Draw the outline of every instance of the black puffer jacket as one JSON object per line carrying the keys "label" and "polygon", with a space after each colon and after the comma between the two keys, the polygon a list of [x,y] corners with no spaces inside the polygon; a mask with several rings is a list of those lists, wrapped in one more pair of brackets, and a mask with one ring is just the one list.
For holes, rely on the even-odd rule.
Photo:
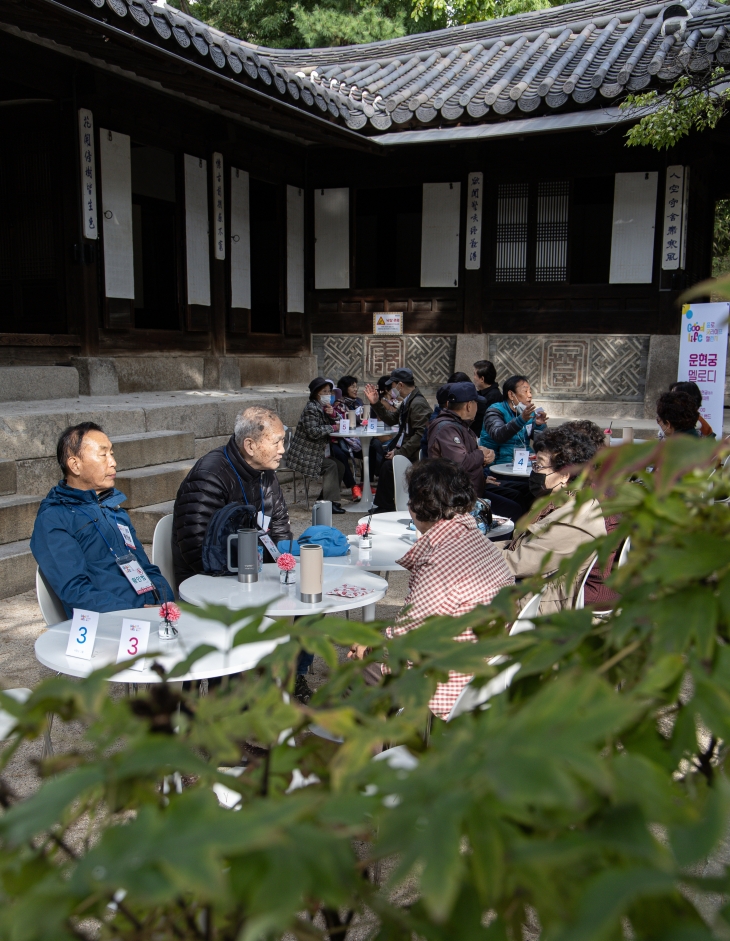
{"label": "black puffer jacket", "polygon": [[215,512],[228,504],[244,502],[240,484],[231,462],[244,484],[246,501],[260,511],[262,492],[265,507],[264,514],[270,516],[269,533],[274,543],[292,537],[287,507],[275,471],[256,471],[245,462],[232,436],[227,444],[211,451],[197,462],[179,487],[174,507],[173,534],[173,561],[177,583],[202,571],[202,546],[208,525]]}

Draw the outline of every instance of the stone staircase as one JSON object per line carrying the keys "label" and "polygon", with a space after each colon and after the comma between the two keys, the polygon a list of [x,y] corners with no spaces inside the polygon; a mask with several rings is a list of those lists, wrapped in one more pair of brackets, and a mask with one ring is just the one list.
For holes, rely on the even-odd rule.
{"label": "stone staircase", "polygon": [[238,413],[249,405],[263,405],[276,411],[287,426],[294,427],[308,396],[302,388],[254,388],[239,392],[198,392],[146,393],[0,404],[0,599],[34,588],[36,564],[28,547],[37,511],[44,496],[61,476],[54,454],[58,437],[66,426],[84,421],[96,421],[111,437],[117,462],[116,487],[127,496],[126,506],[141,542],[150,544],[158,519],[171,512],[178,487],[198,458],[229,439]]}

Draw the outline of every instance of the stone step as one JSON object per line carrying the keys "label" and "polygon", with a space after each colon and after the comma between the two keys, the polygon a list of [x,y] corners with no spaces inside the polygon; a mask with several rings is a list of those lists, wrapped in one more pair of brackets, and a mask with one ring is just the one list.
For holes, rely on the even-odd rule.
{"label": "stone step", "polygon": [[0,402],[13,402],[64,399],[77,399],[79,395],[79,373],[73,366],[51,366],[0,366]]}
{"label": "stone step", "polygon": [[179,486],[189,471],[195,464],[195,460],[187,460],[128,470],[117,474],[115,486],[126,495],[128,499],[124,506],[126,510],[167,502],[175,499]]}
{"label": "stone step", "polygon": [[15,494],[0,497],[0,545],[15,542],[19,539],[25,540],[30,538],[38,508],[42,499],[41,495],[22,495]]}
{"label": "stone step", "polygon": [[0,495],[14,494],[17,490],[17,471],[15,461],[4,459],[0,461]]}
{"label": "stone step", "polygon": [[118,472],[133,469],[180,461],[195,458],[195,434],[191,431],[179,431],[169,430],[131,433],[127,434],[111,435]]}
{"label": "stone step", "polygon": [[30,551],[28,539],[0,545],[0,599],[8,598],[34,588],[35,582],[36,562]]}
{"label": "stone step", "polygon": [[174,500],[161,503],[129,509],[129,515],[138,537],[143,544],[151,544],[156,526],[160,519],[173,512]]}

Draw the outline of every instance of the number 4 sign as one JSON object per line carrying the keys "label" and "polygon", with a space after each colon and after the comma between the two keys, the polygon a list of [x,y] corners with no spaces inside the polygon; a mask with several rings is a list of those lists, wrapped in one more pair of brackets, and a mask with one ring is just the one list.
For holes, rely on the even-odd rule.
{"label": "number 4 sign", "polygon": [[[116,662],[119,663],[146,654],[150,631],[150,622],[124,618],[122,622],[122,628]],[[129,669],[141,671],[144,669],[144,660],[139,658]]]}
{"label": "number 4 sign", "polygon": [[527,475],[531,473],[530,452],[528,449],[515,449],[514,454],[513,473]]}
{"label": "number 4 sign", "polygon": [[67,656],[90,660],[92,658],[99,617],[99,613],[80,609],[73,609],[73,618],[66,651]]}

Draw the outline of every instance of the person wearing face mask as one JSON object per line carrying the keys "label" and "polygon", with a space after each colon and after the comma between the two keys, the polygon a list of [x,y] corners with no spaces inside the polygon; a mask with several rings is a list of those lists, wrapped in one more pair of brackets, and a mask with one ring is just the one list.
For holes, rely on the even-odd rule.
{"label": "person wearing face mask", "polygon": [[318,376],[309,384],[310,398],[301,415],[293,436],[287,456],[287,467],[306,476],[323,478],[323,485],[320,499],[331,500],[333,513],[338,514],[346,512],[340,503],[340,487],[344,473],[344,465],[331,456],[329,440],[337,419],[332,405],[333,393],[333,384],[327,379]]}
{"label": "person wearing face mask", "polygon": [[393,370],[385,384],[389,390],[393,403],[398,403],[397,409],[392,411],[381,404],[378,389],[372,384],[365,385],[365,393],[376,415],[388,426],[397,426],[397,433],[388,445],[379,474],[374,513],[395,511],[395,490],[392,467],[392,457],[403,455],[414,464],[419,459],[421,438],[431,416],[431,407],[416,385],[412,370],[405,368],[398,368]]}
{"label": "person wearing face mask", "polygon": [[556,429],[544,432],[534,444],[537,454],[529,482],[530,491],[535,500],[566,490],[570,498],[558,507],[551,501],[540,511],[527,528],[507,545],[500,548],[509,569],[518,580],[540,575],[547,577],[539,613],[544,614],[572,607],[584,575],[594,558],[585,561],[571,584],[567,586],[562,578],[549,580],[562,562],[573,555],[579,546],[606,535],[607,529],[600,506],[596,500],[591,500],[577,507],[574,494],[570,489],[582,465],[592,460],[600,447],[598,435],[587,434],[582,423],[568,423]]}
{"label": "person wearing face mask", "polygon": [[512,376],[504,382],[502,401],[492,405],[486,411],[479,444],[495,451],[495,463],[512,463],[514,459],[514,451],[519,448],[534,451],[533,444],[546,429],[548,418],[543,409],[537,410],[532,398],[532,393],[529,381],[526,376]]}

